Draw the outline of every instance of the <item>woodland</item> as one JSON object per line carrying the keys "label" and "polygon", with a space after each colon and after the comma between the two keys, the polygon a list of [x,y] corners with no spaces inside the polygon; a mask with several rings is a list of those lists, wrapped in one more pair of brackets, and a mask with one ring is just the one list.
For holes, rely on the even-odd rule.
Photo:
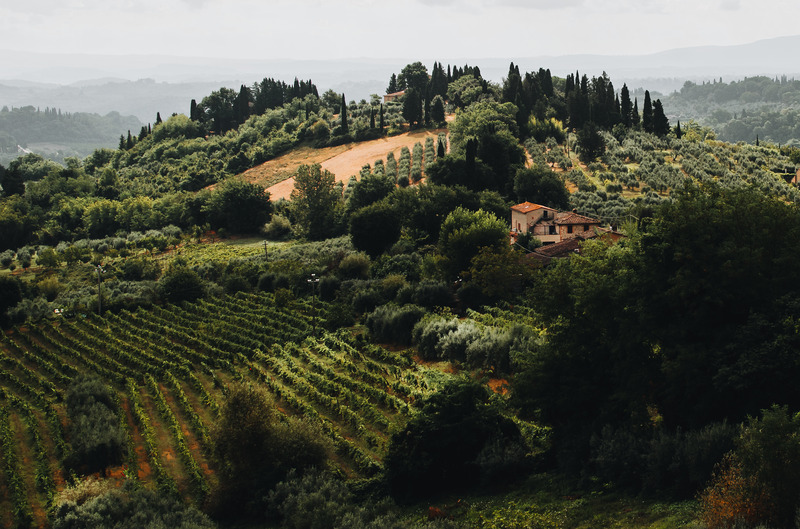
{"label": "woodland", "polygon": [[[188,113],[162,118],[118,138],[118,145],[59,163],[28,153],[0,168],[0,494],[0,527],[151,527],[432,528],[599,527],[790,528],[800,522],[800,278],[800,193],[796,185],[800,148],[762,136],[729,144],[710,126],[691,119],[669,123],[662,98],[616,86],[606,74],[554,76],[547,69],[523,73],[512,63],[501,85],[484,80],[478,67],[415,63],[391,75],[385,91],[401,98],[352,101],[330,90],[320,94],[311,79],[288,83],[270,78],[187,102]],[[299,164],[290,199],[272,200],[264,185],[247,180],[247,170],[301,148],[358,147],[359,143],[422,129],[434,130],[425,140],[365,163],[356,175],[335,175],[318,164]],[[585,240],[573,255],[544,265],[528,255],[542,243],[522,233],[510,244],[510,206],[526,201],[595,218],[621,238]],[[720,102],[726,85],[687,85],[680,95],[698,106],[703,96]],[[759,80],[786,98],[788,80]]]}

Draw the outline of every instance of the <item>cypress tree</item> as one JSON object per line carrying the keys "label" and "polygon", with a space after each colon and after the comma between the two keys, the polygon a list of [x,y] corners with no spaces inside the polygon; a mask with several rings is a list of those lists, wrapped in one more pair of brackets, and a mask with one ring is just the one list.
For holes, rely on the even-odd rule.
{"label": "cypress tree", "polygon": [[131,149],[134,145],[134,141],[130,131],[129,129],[127,133],[126,148],[127,150]]}
{"label": "cypress tree", "polygon": [[653,132],[659,136],[664,136],[669,133],[670,129],[669,122],[664,112],[662,103],[658,98],[653,104]]}
{"label": "cypress tree", "polygon": [[193,99],[191,100],[190,111],[190,116],[189,116],[192,121],[198,121],[199,119],[199,114],[196,101],[197,100]]}
{"label": "cypress tree", "polygon": [[374,110],[371,105],[370,108],[370,129],[374,129],[375,127],[375,123]]}
{"label": "cypress tree", "polygon": [[126,144],[124,135],[121,134],[120,136],[119,145],[119,150],[125,150],[126,148]]}
{"label": "cypress tree", "polygon": [[634,98],[634,104],[631,116],[631,121],[633,126],[638,126],[640,122],[640,118],[638,110],[638,98]]}
{"label": "cypress tree", "polygon": [[630,94],[627,85],[624,83],[620,93],[620,111],[622,122],[626,127],[630,127],[632,124],[632,119],[633,107],[630,98]]}
{"label": "cypress tree", "polygon": [[386,90],[386,93],[389,94],[393,93],[398,92],[397,78],[396,74],[393,73],[390,78],[389,84]]}
{"label": "cypress tree", "polygon": [[654,132],[653,115],[653,110],[650,96],[649,91],[645,90],[645,95],[643,108],[642,115],[642,126],[644,131],[650,133]]}
{"label": "cypress tree", "polygon": [[160,115],[160,112],[157,112],[156,121],[155,120],[156,125],[160,124],[162,123],[162,119]]}
{"label": "cypress tree", "polygon": [[341,125],[343,133],[347,134],[348,130],[347,109],[346,99],[344,94],[342,94],[341,111]]}
{"label": "cypress tree", "polygon": [[381,133],[383,130],[385,125],[384,122],[384,108],[383,103],[380,104],[379,118],[379,122]]}
{"label": "cypress tree", "polygon": [[681,139],[683,134],[681,129],[680,122],[678,119],[677,124],[675,131],[677,139]]}

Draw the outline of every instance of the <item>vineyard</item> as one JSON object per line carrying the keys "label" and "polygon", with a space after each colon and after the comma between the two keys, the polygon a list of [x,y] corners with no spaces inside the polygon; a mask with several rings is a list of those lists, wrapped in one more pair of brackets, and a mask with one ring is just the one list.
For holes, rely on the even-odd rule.
{"label": "vineyard", "polygon": [[120,480],[124,477],[202,504],[216,478],[209,460],[210,432],[228,384],[237,381],[267,387],[283,412],[307,417],[332,439],[337,463],[348,476],[372,476],[380,469],[390,432],[413,413],[413,403],[440,384],[445,374],[419,366],[406,356],[383,349],[341,330],[333,333],[324,330],[325,304],[314,300],[279,301],[271,294],[239,294],[196,303],[67,319],[28,327],[17,327],[1,336],[0,350],[0,527],[47,526],[46,511],[69,478],[61,462],[71,449],[63,396],[73,379],[85,373],[105,380],[116,396],[117,412],[127,437],[128,453],[124,466],[107,470],[107,477]]}

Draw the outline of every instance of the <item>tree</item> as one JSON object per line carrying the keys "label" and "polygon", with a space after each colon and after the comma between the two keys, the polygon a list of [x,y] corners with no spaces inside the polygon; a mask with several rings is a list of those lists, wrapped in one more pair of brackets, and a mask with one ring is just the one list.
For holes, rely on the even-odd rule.
{"label": "tree", "polygon": [[681,129],[680,121],[678,119],[677,124],[675,130],[675,134],[678,140],[682,139],[683,133]]}
{"label": "tree", "polygon": [[9,275],[2,275],[0,278],[0,327],[4,328],[9,325],[10,321],[8,317],[8,310],[16,305],[23,299],[23,284],[20,279]]}
{"label": "tree", "polygon": [[270,220],[272,206],[269,193],[262,187],[256,184],[251,184],[237,178],[231,178],[222,183],[211,195],[203,210],[207,215],[213,228],[224,228],[235,233],[254,233]]}
{"label": "tree", "polygon": [[489,468],[478,463],[482,454],[517,454],[505,462],[518,471],[524,456],[522,439],[518,427],[490,401],[487,389],[479,383],[463,379],[456,379],[444,385],[440,390],[425,399],[421,412],[413,417],[404,428],[392,435],[385,461],[386,476],[390,491],[396,497],[404,500],[430,497],[468,490],[485,479],[495,478]]}
{"label": "tree", "polygon": [[292,468],[301,473],[313,467],[324,467],[330,448],[325,441],[326,437],[304,420],[289,416],[281,416],[276,405],[264,391],[248,385],[234,385],[229,391],[220,412],[220,417],[211,432],[220,483],[216,496],[216,508],[224,515],[234,518],[263,516],[265,497],[271,488],[286,477]]}
{"label": "tree", "polygon": [[349,231],[353,245],[356,249],[366,252],[370,257],[374,258],[380,255],[393,246],[399,239],[401,232],[400,216],[395,209],[382,202],[377,202],[356,211],[350,218]]}
{"label": "tree", "polygon": [[514,191],[519,202],[528,201],[557,209],[567,209],[569,205],[569,193],[560,178],[548,167],[537,166],[532,168],[524,168],[517,171],[514,181]]}
{"label": "tree", "polygon": [[335,185],[335,176],[327,170],[323,170],[319,164],[309,166],[304,164],[299,167],[295,176],[294,188],[291,194],[291,210],[296,220],[295,224],[303,235],[311,240],[322,240],[336,233],[338,229],[337,222],[338,209],[342,203],[342,197]]}
{"label": "tree", "polygon": [[649,91],[645,91],[645,95],[643,108],[642,115],[642,127],[645,132],[652,133],[654,132],[653,114],[653,110]]}
{"label": "tree", "polygon": [[620,92],[620,112],[623,126],[630,127],[633,122],[632,114],[633,112],[633,106],[630,98],[630,94],[627,85],[625,83]]}
{"label": "tree", "polygon": [[592,122],[587,122],[577,134],[577,146],[580,158],[586,163],[593,161],[604,153],[605,149],[605,141],[598,127]]}
{"label": "tree", "polygon": [[664,112],[660,99],[656,99],[653,105],[653,133],[661,137],[666,136],[670,131],[670,126],[669,121]]}
{"label": "tree", "polygon": [[431,119],[435,124],[440,125],[445,124],[445,109],[443,97],[437,94],[433,99],[431,106]]}
{"label": "tree", "polygon": [[347,113],[347,106],[345,97],[344,92],[341,97],[340,118],[341,116],[341,127],[344,134],[347,134],[349,130],[348,118]]}
{"label": "tree", "polygon": [[412,127],[422,121],[422,101],[420,97],[420,92],[413,88],[409,88],[404,95],[403,102],[402,113],[403,117]]}
{"label": "tree", "polygon": [[420,62],[415,62],[405,66],[401,71],[397,79],[397,86],[399,90],[405,90],[412,89],[416,90],[418,94],[424,94],[429,81],[427,68]]}
{"label": "tree", "polygon": [[203,99],[200,104],[205,119],[210,120],[210,127],[216,134],[223,134],[232,128],[235,124],[234,104],[237,98],[237,94],[233,89],[227,88],[222,88],[217,91],[214,91]]}
{"label": "tree", "polygon": [[491,188],[505,192],[510,192],[513,185],[513,177],[518,167],[524,164],[525,156],[517,137],[519,132],[516,121],[517,107],[510,103],[498,103],[491,101],[482,101],[471,105],[466,110],[458,112],[456,118],[449,126],[450,136],[451,152],[457,156],[466,155],[467,145],[470,140],[475,140],[477,144],[476,156],[491,169],[495,177],[495,185]]}
{"label": "tree", "polygon": [[396,74],[392,73],[386,92],[388,94],[395,93],[399,91],[398,85],[397,78]]}
{"label": "tree", "polygon": [[362,177],[362,179],[356,183],[349,195],[347,202],[347,208],[350,213],[358,210],[382,199],[389,195],[395,188],[394,182],[384,176],[368,173]]}
{"label": "tree", "polygon": [[508,245],[508,226],[494,215],[483,210],[471,211],[458,206],[446,218],[441,227],[438,244],[439,251],[444,258],[443,267],[445,272],[452,277],[465,270],[473,257],[484,247],[499,249]]}
{"label": "tree", "polygon": [[184,266],[175,266],[160,278],[158,284],[158,289],[163,299],[171,303],[179,303],[183,301],[193,302],[203,297],[205,292],[205,286],[203,281],[195,271]]}

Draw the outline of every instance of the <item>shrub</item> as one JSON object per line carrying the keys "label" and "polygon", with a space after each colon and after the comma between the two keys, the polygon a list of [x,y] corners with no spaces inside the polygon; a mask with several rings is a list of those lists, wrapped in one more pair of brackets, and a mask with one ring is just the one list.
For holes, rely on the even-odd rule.
{"label": "shrub", "polygon": [[345,256],[340,262],[338,270],[340,276],[345,279],[356,279],[360,278],[365,279],[369,277],[370,259],[366,254],[360,253],[356,253]]}
{"label": "shrub", "polygon": [[75,379],[67,391],[65,399],[69,423],[68,430],[72,450],[65,462],[68,467],[76,470],[83,474],[88,474],[100,471],[109,466],[121,463],[127,447],[127,435],[120,425],[113,393],[100,379],[84,376]]}
{"label": "shrub", "polygon": [[489,483],[483,471],[514,467],[516,477],[523,475],[524,445],[520,431],[513,421],[503,416],[499,409],[490,402],[488,390],[477,382],[457,379],[448,383],[438,391],[425,399],[421,412],[412,418],[403,429],[392,435],[384,463],[387,482],[392,495],[400,499],[426,498],[467,490],[482,482]]}
{"label": "shrub", "polygon": [[160,528],[189,529],[212,529],[217,526],[205,515],[193,507],[185,505],[179,500],[144,488],[136,488],[131,482],[127,482],[121,489],[106,490],[93,485],[93,493],[102,492],[98,495],[80,497],[78,501],[67,499],[57,502],[52,513],[52,529],[101,529],[110,528],[119,529]]}
{"label": "shrub", "polygon": [[393,304],[386,304],[378,307],[366,317],[366,326],[375,340],[381,342],[391,342],[406,345],[411,343],[411,336],[413,328],[426,312],[421,307],[413,305],[398,306]]}
{"label": "shrub", "polygon": [[268,516],[282,527],[294,529],[320,528],[331,529],[402,529],[409,526],[398,518],[394,504],[388,499],[376,501],[359,502],[344,481],[328,473],[313,471],[301,476],[291,473],[286,481],[278,484],[268,497]]}
{"label": "shrub", "polygon": [[331,451],[325,436],[308,422],[300,418],[283,416],[267,393],[251,386],[235,385],[229,391],[221,410],[220,417],[211,434],[214,448],[214,456],[218,465],[219,487],[214,497],[215,510],[222,515],[233,518],[264,515],[265,507],[265,497],[271,488],[286,478],[291,468],[301,472],[314,467],[323,468]]}
{"label": "shrub", "polygon": [[430,360],[440,359],[442,355],[440,344],[443,337],[458,328],[458,320],[454,318],[450,319],[446,319],[438,316],[431,316],[420,321],[415,325],[412,331],[412,340],[423,359]]}
{"label": "shrub", "polygon": [[193,302],[203,297],[204,293],[204,282],[196,272],[188,268],[181,267],[168,271],[159,281],[158,288],[161,297],[167,301],[173,303],[178,303],[184,301]]}
{"label": "shrub", "polygon": [[274,214],[270,222],[265,225],[262,229],[263,236],[269,240],[283,240],[291,236],[292,228],[290,221],[284,215]]}

